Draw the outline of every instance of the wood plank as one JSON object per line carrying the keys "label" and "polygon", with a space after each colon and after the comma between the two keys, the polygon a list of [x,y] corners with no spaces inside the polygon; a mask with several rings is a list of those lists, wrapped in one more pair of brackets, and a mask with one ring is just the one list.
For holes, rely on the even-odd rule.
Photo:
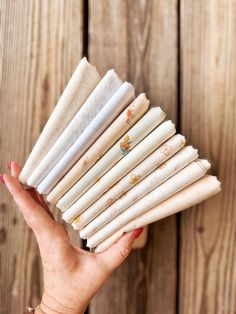
{"label": "wood plank", "polygon": [[[145,90],[153,105],[161,105],[167,112],[170,117],[175,120],[177,107],[177,88],[176,84],[177,70],[177,1],[129,1],[107,0],[101,1],[91,0],[89,4],[89,59],[97,66],[99,71],[104,74],[110,68],[114,68],[122,77],[134,83],[137,93]],[[94,314],[120,313],[125,314],[154,313],[175,313],[176,305],[176,217],[171,217],[153,225],[149,229],[148,242],[144,250],[132,252],[128,260],[111,277],[105,286],[99,292],[90,304],[89,313]]]}
{"label": "wood plank", "polygon": [[[72,0],[30,1],[2,0],[1,5],[1,49],[0,56],[1,70],[0,85],[1,113],[0,117],[1,171],[6,171],[6,160],[17,160],[23,163],[31,150],[34,144],[65,85],[81,57],[82,53],[83,30],[82,1]],[[22,217],[16,208],[2,184],[0,188],[0,292],[0,310],[2,314],[25,313],[26,305],[36,305],[40,299],[42,287],[40,259],[36,242],[32,233],[25,224]]]}
{"label": "wood plank", "polygon": [[182,82],[181,123],[182,131],[194,145],[199,148],[200,155],[208,157],[212,164],[212,172],[218,176],[222,182],[222,192],[212,199],[181,214],[180,289],[179,313],[213,313],[232,314],[236,312],[235,296],[236,292],[236,261],[235,257],[236,233],[236,191],[235,187],[236,175],[236,89],[236,4],[234,0],[216,1],[189,1],[183,0],[181,4],[181,64]]}

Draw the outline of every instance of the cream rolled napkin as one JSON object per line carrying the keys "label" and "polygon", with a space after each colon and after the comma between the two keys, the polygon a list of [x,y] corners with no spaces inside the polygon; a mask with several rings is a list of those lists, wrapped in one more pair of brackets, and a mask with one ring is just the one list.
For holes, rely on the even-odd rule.
{"label": "cream rolled napkin", "polygon": [[198,160],[193,162],[166,181],[153,190],[138,201],[133,204],[118,216],[111,221],[102,228],[87,239],[87,245],[89,248],[93,248],[110,236],[112,234],[131,221],[147,211],[165,200],[184,188],[197,180],[204,175],[210,166],[209,162],[205,160]]}
{"label": "cream rolled napkin", "polygon": [[130,104],[96,141],[82,157],[72,168],[65,176],[54,188],[47,197],[48,201],[53,204],[56,204],[63,195],[85,174],[95,163],[99,158],[101,158],[112,145],[129,129],[139,120],[148,109],[149,105],[149,101],[146,97],[144,93],[142,93]]}
{"label": "cream rolled napkin", "polygon": [[99,179],[115,164],[127,154],[147,135],[159,124],[163,121],[165,117],[165,113],[159,108],[151,108],[121,139],[113,145],[107,153],[81,178],[58,202],[57,207],[64,211],[68,208],[85,192]]}
{"label": "cream rolled napkin", "polygon": [[[160,166],[164,162],[173,155],[184,146],[185,142],[184,136],[177,134],[171,138],[158,148],[144,160],[136,167],[125,176],[121,180],[105,193],[95,202],[79,216],[75,220],[73,224],[74,229],[81,229],[85,226],[100,213],[122,195],[132,188],[142,180],[150,173]],[[85,237],[90,236],[89,232]],[[83,231],[80,235],[84,236]]]}
{"label": "cream rolled napkin", "polygon": [[221,185],[217,178],[209,175],[205,175],[204,177],[198,180],[187,187],[166,200],[130,222],[107,238],[95,248],[96,253],[102,252],[106,250],[122,236],[124,232],[128,232],[162,219],[169,216],[177,213],[191,207],[207,199],[221,191],[220,185]]}
{"label": "cream rolled napkin", "polygon": [[100,80],[101,79],[95,67],[88,63],[87,59],[83,58],[80,62],[68,83],[55,108],[49,118],[44,128],[32,150],[20,174],[19,179],[23,184],[26,184],[28,179],[32,173],[49,150],[52,145],[54,144],[65,128],[89,96]]}
{"label": "cream rolled napkin", "polygon": [[44,194],[48,194],[63,176],[88,149],[94,142],[113,121],[122,110],[135,99],[135,94],[133,85],[125,81],[122,85],[109,100],[96,116],[66,153],[43,180],[40,184],[37,189],[39,193]]}
{"label": "cream rolled napkin", "polygon": [[114,184],[126,174],[151,153],[165,141],[175,133],[175,128],[174,124],[170,121],[166,121],[153,131],[143,140],[128,154],[122,159],[102,177],[100,178],[98,182],[89,189],[86,193],[82,195],[80,199],[73,204],[63,215],[62,218],[68,222],[72,222],[79,214],[85,210],[105,192]]}
{"label": "cream rolled napkin", "polygon": [[134,203],[148,193],[189,164],[197,158],[198,154],[197,150],[190,146],[188,146],[181,149],[178,153],[168,160],[157,169],[155,170],[144,179],[140,182],[124,195],[112,204],[98,216],[88,224],[85,228],[80,231],[80,236],[85,239],[89,237],[98,230]]}
{"label": "cream rolled napkin", "polygon": [[116,91],[122,84],[121,80],[115,72],[114,70],[109,70],[95,88],[91,94],[63,132],[34,171],[26,183],[31,186],[37,187],[44,178],[60,159],[68,150],[72,145],[97,114]]}

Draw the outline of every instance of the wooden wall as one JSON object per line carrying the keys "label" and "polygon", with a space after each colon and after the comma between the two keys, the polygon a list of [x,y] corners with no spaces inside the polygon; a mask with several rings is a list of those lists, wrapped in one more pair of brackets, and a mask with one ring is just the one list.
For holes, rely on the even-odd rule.
{"label": "wooden wall", "polygon": [[[135,314],[204,313],[235,314],[236,276],[235,239],[236,231],[235,191],[236,170],[236,0],[196,0],[136,0],[49,0],[1,0],[0,59],[0,146],[1,172],[6,170],[6,160],[13,159],[24,162],[51,111],[80,58],[85,55],[97,66],[100,73],[104,74],[108,68],[114,67],[122,78],[132,82],[138,92],[145,91],[153,106],[162,106],[179,129],[194,146],[199,148],[200,155],[209,159],[213,165],[212,170],[222,181],[222,193],[210,200],[194,208],[156,223],[149,228],[148,242],[144,250],[133,252],[125,263],[113,275],[92,301],[87,312],[91,314]],[[0,310],[2,314],[24,313],[26,304],[36,305],[39,301],[42,288],[40,259],[35,239],[3,187],[0,186]]]}

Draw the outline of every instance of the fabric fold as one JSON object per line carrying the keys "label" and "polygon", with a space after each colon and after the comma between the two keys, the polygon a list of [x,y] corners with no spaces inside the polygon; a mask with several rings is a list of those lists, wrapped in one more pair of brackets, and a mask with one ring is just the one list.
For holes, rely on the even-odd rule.
{"label": "fabric fold", "polygon": [[157,169],[155,170],[144,179],[135,186],[124,195],[112,204],[98,216],[88,224],[85,228],[80,231],[80,236],[83,238],[87,238],[117,216],[134,203],[150,192],[169,178],[177,173],[182,169],[193,161],[197,159],[198,155],[197,150],[190,146],[188,146],[183,148],[174,156],[168,160]]}
{"label": "fabric fold", "polygon": [[132,188],[141,181],[148,175],[183,147],[186,141],[183,135],[177,134],[168,140],[147,157],[147,158],[140,163],[118,182],[105,193],[79,216],[75,220],[72,224],[74,228],[80,230],[99,214],[108,207],[116,200]]}
{"label": "fabric fold", "polygon": [[79,214],[85,210],[105,192],[126,174],[151,153],[165,141],[172,136],[175,132],[175,128],[174,124],[170,121],[166,121],[153,131],[144,139],[131,151],[114,166],[102,177],[77,201],[63,214],[63,219],[69,222],[73,221]]}
{"label": "fabric fold", "polygon": [[78,65],[69,81],[60,98],[49,118],[26,161],[26,162],[20,174],[19,179],[20,183],[26,184],[29,178],[46,154],[62,133],[77,112],[89,96],[101,79],[95,67],[89,63],[86,58],[83,58]]}
{"label": "fabric fold", "polygon": [[102,252],[106,250],[122,236],[124,232],[128,232],[144,226],[172,215],[191,207],[211,197],[220,192],[221,188],[221,184],[216,177],[210,175],[206,175],[202,178],[201,178],[187,187],[166,200],[130,222],[107,238],[96,247],[95,252],[97,253]]}
{"label": "fabric fold", "polygon": [[112,220],[107,224],[87,239],[87,245],[89,248],[93,248],[103,241],[112,234],[128,223],[142,214],[146,212],[153,207],[159,204],[165,200],[194,182],[203,176],[210,167],[208,160],[200,160],[194,161],[169,179],[163,183],[129,207],[123,212]]}
{"label": "fabric fold", "polygon": [[98,139],[63,178],[59,182],[49,194],[46,199],[51,203],[56,205],[60,198],[96,163],[96,161],[104,155],[117,140],[139,120],[145,113],[148,109],[149,105],[149,101],[146,97],[144,93],[141,93],[119,116]]}
{"label": "fabric fold", "polygon": [[83,132],[62,158],[58,162],[50,172],[43,180],[40,184],[37,189],[39,193],[44,194],[48,194],[52,189],[59,181],[63,176],[88,149],[103,132],[113,121],[127,105],[131,103],[135,99],[135,94],[133,85],[125,81],[120,87],[108,101]]}
{"label": "fabric fold", "polygon": [[27,184],[31,186],[37,187],[44,178],[74,143],[81,134],[89,124],[115,92],[122,84],[121,80],[115,72],[114,70],[109,70],[92,92],[88,98],[80,109],[73,118],[52,147],[51,148],[27,181]]}
{"label": "fabric fold", "polygon": [[[156,107],[157,108],[151,108],[130,130],[123,135],[98,162],[65,194],[58,202],[57,207],[64,211],[67,209],[84,193],[97,181],[114,165],[133,149],[136,145],[158,125],[164,120],[165,114],[160,108]],[[72,220],[75,218],[73,216]]]}

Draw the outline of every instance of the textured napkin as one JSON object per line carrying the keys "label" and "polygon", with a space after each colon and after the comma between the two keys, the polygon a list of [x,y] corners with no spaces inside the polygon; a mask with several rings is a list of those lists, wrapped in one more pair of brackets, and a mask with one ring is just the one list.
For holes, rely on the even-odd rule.
{"label": "textured napkin", "polygon": [[[165,113],[161,109],[157,107],[158,108],[152,108],[117,142],[113,145],[107,153],[81,178],[58,202],[57,207],[64,211],[67,209],[85,192],[111,168],[115,164],[127,154],[148,134],[159,124],[163,121],[165,117]],[[73,216],[72,220],[75,218]]]}
{"label": "textured napkin", "polygon": [[44,179],[40,184],[37,189],[39,193],[44,194],[48,194],[63,176],[88,149],[94,142],[113,121],[122,110],[129,104],[134,100],[135,96],[134,89],[133,85],[125,81],[122,85],[109,100],[96,116],[66,153],[54,167],[50,172]]}
{"label": "textured napkin", "polygon": [[122,236],[124,232],[128,232],[144,226],[174,214],[188,208],[193,206],[207,199],[216,194],[221,190],[220,185],[221,185],[217,178],[209,175],[205,175],[204,177],[198,180],[187,187],[166,200],[130,222],[107,238],[101,243],[96,247],[95,252],[98,253],[106,250],[107,249]]}
{"label": "textured napkin", "polygon": [[72,224],[75,229],[81,229],[85,226],[100,213],[107,207],[114,203],[114,201],[124,194],[134,186],[142,180],[150,173],[157,168],[164,162],[178,151],[184,146],[185,142],[184,136],[177,134],[167,141],[153,152],[136,167],[125,176],[111,188],[105,193],[95,202],[79,216],[75,220],[73,224]]}
{"label": "textured napkin", "polygon": [[133,204],[118,216],[111,221],[87,239],[87,247],[93,248],[103,241],[105,239],[125,225],[129,222],[136,218],[158,204],[162,202],[184,188],[192,183],[204,175],[210,166],[209,162],[205,160],[198,160],[193,162],[180,171],[169,179],[157,187],[138,201]]}
{"label": "textured napkin", "polygon": [[135,202],[151,191],[173,175],[195,160],[198,156],[197,150],[192,148],[191,146],[187,146],[170,159],[155,170],[124,195],[112,204],[104,211],[87,225],[84,229],[81,230],[80,235],[83,238],[87,238],[102,227],[111,220],[118,215]]}
{"label": "textured napkin", "polygon": [[31,186],[37,187],[44,178],[60,159],[64,155],[77,139],[80,135],[93,119],[106,103],[115,92],[122,84],[122,82],[114,70],[109,70],[95,88],[91,94],[63,132],[40,163],[28,180],[27,183]]}
{"label": "textured napkin", "polygon": [[52,146],[79,109],[89,96],[100,80],[100,77],[95,67],[88,63],[86,58],[83,58],[77,67],[59,100],[48,120],[44,128],[32,150],[20,174],[19,179],[23,184],[26,184],[28,179],[50,148]]}
{"label": "textured napkin", "polygon": [[165,141],[175,133],[175,128],[174,124],[170,121],[166,121],[153,131],[143,140],[128,154],[122,159],[110,170],[94,185],[77,201],[63,214],[63,219],[70,223],[72,219],[76,218],[79,214],[85,210],[105,192],[126,174],[151,153]]}
{"label": "textured napkin", "polygon": [[72,168],[62,179],[54,188],[47,197],[48,201],[53,204],[56,204],[63,195],[85,174],[95,163],[98,159],[102,157],[111,146],[128,130],[139,120],[148,109],[149,101],[146,97],[144,93],[141,93],[119,116],[108,128],[97,140]]}

